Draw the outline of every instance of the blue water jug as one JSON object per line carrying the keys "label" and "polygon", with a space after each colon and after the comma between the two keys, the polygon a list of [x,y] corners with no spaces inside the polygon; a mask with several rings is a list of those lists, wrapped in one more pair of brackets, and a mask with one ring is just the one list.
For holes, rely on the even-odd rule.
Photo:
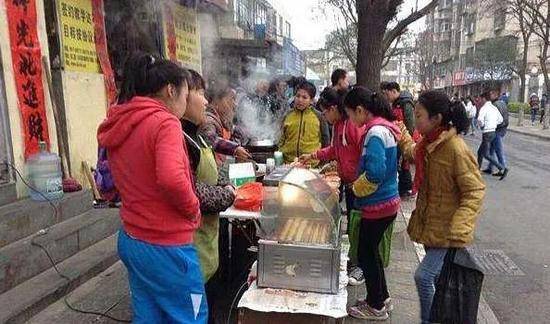
{"label": "blue water jug", "polygon": [[40,152],[30,156],[27,161],[27,166],[29,183],[36,191],[29,188],[29,192],[31,199],[37,201],[56,200],[63,197],[61,162],[59,156],[53,153],[47,151],[45,142],[39,142]]}

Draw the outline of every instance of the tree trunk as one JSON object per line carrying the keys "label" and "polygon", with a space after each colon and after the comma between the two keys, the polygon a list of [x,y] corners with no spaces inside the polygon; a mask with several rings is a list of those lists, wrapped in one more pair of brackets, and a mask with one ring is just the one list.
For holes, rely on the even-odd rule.
{"label": "tree trunk", "polygon": [[526,100],[525,96],[526,82],[526,78],[525,76],[527,71],[528,59],[529,38],[525,39],[524,38],[523,47],[523,52],[521,64],[519,71],[520,81],[520,85],[519,102],[524,103]]}
{"label": "tree trunk", "polygon": [[[528,60],[529,37],[523,36],[523,51],[521,65],[518,72],[520,80],[519,98],[519,102],[522,103],[526,102],[525,98],[526,80],[526,75]],[[524,110],[520,108],[518,112],[518,126],[523,126],[524,116]]]}
{"label": "tree trunk", "polygon": [[358,27],[357,67],[356,70],[358,84],[365,86],[375,91],[379,89],[381,74],[381,68],[384,56],[383,49],[383,40],[387,25],[386,17],[373,7],[376,5],[371,1],[357,1]]}

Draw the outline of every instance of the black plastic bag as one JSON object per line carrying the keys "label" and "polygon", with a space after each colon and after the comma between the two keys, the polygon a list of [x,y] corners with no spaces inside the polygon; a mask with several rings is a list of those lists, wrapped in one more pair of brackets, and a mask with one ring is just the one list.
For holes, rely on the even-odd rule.
{"label": "black plastic bag", "polygon": [[430,319],[431,323],[458,324],[464,324],[477,323],[477,315],[484,275],[481,269],[478,265],[468,249],[462,248],[460,249],[449,249],[445,257],[444,263],[436,286],[436,290],[431,310]]}

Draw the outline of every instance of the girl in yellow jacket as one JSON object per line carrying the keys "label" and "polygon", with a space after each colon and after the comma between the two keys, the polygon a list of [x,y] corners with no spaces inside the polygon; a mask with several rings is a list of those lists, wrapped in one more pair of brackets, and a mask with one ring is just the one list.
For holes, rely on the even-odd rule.
{"label": "girl in yellow jacket", "polygon": [[303,154],[311,154],[321,148],[325,135],[323,129],[325,125],[320,114],[312,106],[316,91],[315,86],[309,82],[305,82],[297,86],[293,109],[284,117],[279,145],[279,149],[283,154],[285,163],[290,163]]}
{"label": "girl in yellow jacket", "polygon": [[441,271],[445,256],[449,248],[462,248],[473,242],[475,224],[481,208],[485,190],[485,185],[480,174],[475,157],[467,145],[458,134],[467,132],[469,119],[461,102],[451,103],[446,94],[436,91],[429,91],[420,95],[415,109],[416,129],[423,135],[423,139],[415,146],[409,136],[404,136],[399,145],[404,155],[415,162],[416,168],[414,185],[418,190],[417,204],[408,226],[408,233],[412,240],[425,246],[426,254],[415,273],[415,281],[420,299],[422,323],[428,323],[437,279]]}

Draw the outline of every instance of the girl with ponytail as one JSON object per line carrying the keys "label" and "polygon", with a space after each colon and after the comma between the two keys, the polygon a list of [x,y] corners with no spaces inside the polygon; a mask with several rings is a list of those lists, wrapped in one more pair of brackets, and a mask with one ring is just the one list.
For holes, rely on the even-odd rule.
{"label": "girl with ponytail", "polygon": [[364,126],[366,134],[362,144],[362,151],[357,173],[359,177],[353,182],[351,187],[356,198],[354,207],[360,211],[362,217],[359,231],[358,262],[359,266],[364,273],[367,292],[366,300],[359,302],[349,309],[349,314],[356,318],[368,320],[384,320],[389,317],[388,313],[392,308],[391,301],[387,287],[383,265],[379,250],[379,245],[385,232],[395,219],[400,206],[397,181],[397,143],[401,137],[400,129],[394,122],[394,117],[390,107],[382,95],[360,86],[352,89],[345,97],[344,104],[350,120],[359,127]]}
{"label": "girl with ponytail", "polygon": [[473,242],[475,223],[480,211],[485,191],[485,186],[480,174],[475,157],[465,142],[458,134],[464,134],[468,131],[469,121],[464,106],[458,101],[452,103],[444,92],[429,91],[420,95],[415,108],[416,129],[424,136],[416,146],[406,135],[398,145],[407,159],[414,161],[416,168],[414,186],[418,191],[416,206],[408,226],[410,239],[425,246],[426,254],[415,273],[415,280],[421,304],[421,323],[429,323],[431,306],[435,292],[435,285],[442,268],[445,257],[449,248],[464,248]]}
{"label": "girl with ponytail", "polygon": [[206,323],[208,315],[203,278],[193,240],[194,233],[201,221],[201,214],[193,183],[187,148],[183,137],[180,119],[186,115],[190,77],[189,72],[172,62],[143,53],[135,53],[128,60],[125,67],[118,104],[110,109],[106,120],[98,127],[98,144],[106,148],[111,172],[121,197],[122,205],[120,212],[123,224],[118,237],[118,253],[127,269],[134,314],[133,323]]}

